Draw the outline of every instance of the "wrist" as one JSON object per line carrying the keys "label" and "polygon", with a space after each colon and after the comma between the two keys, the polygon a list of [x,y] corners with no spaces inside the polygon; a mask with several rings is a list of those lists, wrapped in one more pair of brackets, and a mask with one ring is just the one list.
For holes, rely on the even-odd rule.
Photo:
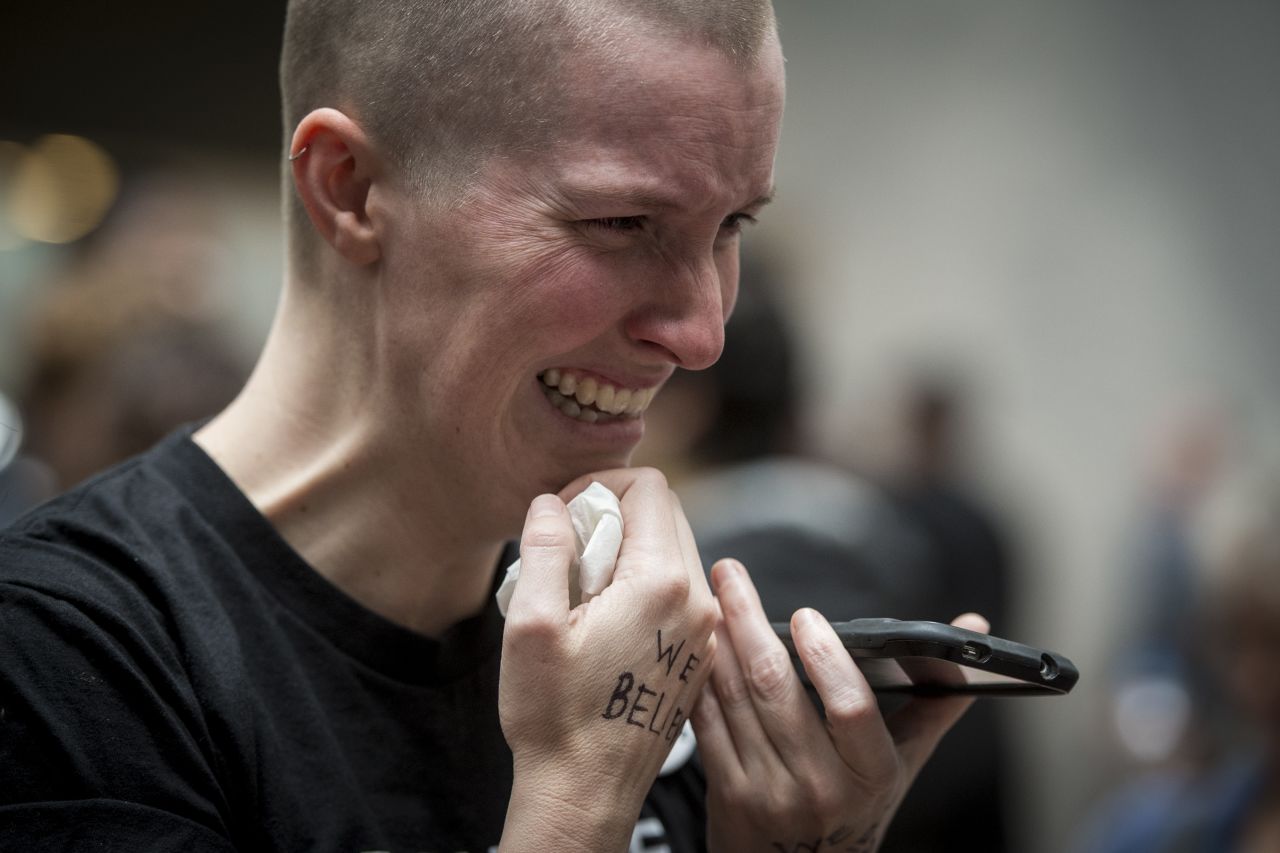
{"label": "wrist", "polygon": [[601,772],[583,772],[569,769],[521,768],[517,762],[511,798],[509,802],[500,849],[503,853],[550,850],[591,852],[627,849],[648,785],[638,790],[636,783]]}

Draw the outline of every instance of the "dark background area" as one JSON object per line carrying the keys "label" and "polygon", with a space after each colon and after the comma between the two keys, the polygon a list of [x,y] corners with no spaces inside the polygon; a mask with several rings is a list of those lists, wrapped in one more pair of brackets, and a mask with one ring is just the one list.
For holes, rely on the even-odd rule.
{"label": "dark background area", "polygon": [[115,153],[144,160],[168,147],[221,150],[233,154],[270,156],[279,144],[279,101],[276,74],[285,3],[262,0],[251,2],[185,3],[138,0],[124,4],[66,0],[57,3],[8,3],[0,33],[0,76],[5,82],[0,99],[0,136],[25,142],[39,134],[53,132],[81,134],[100,140]]}

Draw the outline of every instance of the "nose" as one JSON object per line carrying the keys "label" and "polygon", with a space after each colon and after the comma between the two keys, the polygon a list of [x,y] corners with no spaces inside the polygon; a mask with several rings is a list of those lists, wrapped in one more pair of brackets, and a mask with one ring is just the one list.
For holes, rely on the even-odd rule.
{"label": "nose", "polygon": [[626,332],[631,341],[661,353],[662,357],[685,369],[698,370],[711,366],[720,357],[724,343],[724,326],[737,294],[737,264],[722,270],[711,256],[694,261],[687,260],[667,265],[661,272],[658,283],[650,288],[651,297],[627,319]]}

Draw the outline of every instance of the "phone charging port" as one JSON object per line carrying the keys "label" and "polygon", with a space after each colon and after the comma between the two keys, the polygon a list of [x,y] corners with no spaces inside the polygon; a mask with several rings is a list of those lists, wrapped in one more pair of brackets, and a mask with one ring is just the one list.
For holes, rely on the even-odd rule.
{"label": "phone charging port", "polygon": [[964,644],[961,651],[961,655],[964,660],[975,663],[984,663],[990,656],[991,652],[989,648],[979,643],[970,641]]}
{"label": "phone charging port", "polygon": [[1048,654],[1042,655],[1040,673],[1042,679],[1046,681],[1050,681],[1056,678],[1059,673],[1059,669],[1057,663]]}

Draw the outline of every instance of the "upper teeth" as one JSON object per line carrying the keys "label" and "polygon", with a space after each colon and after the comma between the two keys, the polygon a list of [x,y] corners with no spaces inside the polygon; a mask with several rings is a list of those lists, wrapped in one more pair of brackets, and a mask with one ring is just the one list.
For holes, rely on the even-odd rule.
{"label": "upper teeth", "polygon": [[633,389],[617,386],[599,379],[553,368],[542,373],[541,380],[548,389],[553,403],[570,416],[595,423],[601,416],[607,415],[635,417],[646,409],[656,392],[657,388]]}

